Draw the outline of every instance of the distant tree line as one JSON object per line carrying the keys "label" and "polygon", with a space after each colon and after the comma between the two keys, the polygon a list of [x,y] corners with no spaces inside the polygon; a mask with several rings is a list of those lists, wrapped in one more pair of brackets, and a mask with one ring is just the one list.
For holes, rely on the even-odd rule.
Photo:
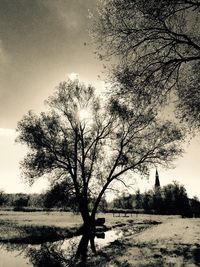
{"label": "distant tree line", "polygon": [[[185,187],[176,182],[142,193],[138,190],[135,194],[128,194],[123,193],[120,197],[116,197],[112,202],[108,202],[103,197],[99,206],[99,211],[107,212],[110,211],[130,211],[140,213],[149,213],[165,215],[181,215],[184,217],[200,217],[200,202],[197,197],[189,198],[186,191]],[[51,210],[49,209],[78,212],[79,211],[77,202],[73,194],[69,193],[64,184],[55,184],[55,186],[43,194],[22,194],[24,193],[8,194],[0,190],[0,208],[5,209],[32,211],[37,210]],[[89,210],[92,205],[93,200],[91,196],[89,200]]]}
{"label": "distant tree line", "polygon": [[[52,210],[56,210],[69,211],[77,212],[79,211],[77,202],[75,197],[69,193],[64,184],[56,184],[53,188],[49,189],[46,193],[39,194],[35,193],[34,194],[14,193],[6,193],[2,190],[0,190],[0,208],[5,210],[24,211]],[[107,208],[107,201],[103,197],[99,206],[99,211],[105,211]],[[92,203],[92,198],[90,198],[89,202]]]}
{"label": "distant tree line", "polygon": [[0,192],[0,206],[2,209],[6,209],[21,210],[28,207],[30,208],[39,209],[44,208],[44,202],[46,197],[45,194],[33,194],[15,193],[5,193],[2,189]]}
{"label": "distant tree line", "polygon": [[188,196],[185,187],[176,182],[174,183],[142,193],[138,190],[136,194],[127,196],[125,194],[120,197],[113,200],[111,206],[115,209],[128,209],[137,210],[141,212],[148,213],[152,213],[166,215],[181,215],[184,217],[190,217],[194,216],[196,217],[200,217],[200,202],[197,197],[193,197],[191,200]]}

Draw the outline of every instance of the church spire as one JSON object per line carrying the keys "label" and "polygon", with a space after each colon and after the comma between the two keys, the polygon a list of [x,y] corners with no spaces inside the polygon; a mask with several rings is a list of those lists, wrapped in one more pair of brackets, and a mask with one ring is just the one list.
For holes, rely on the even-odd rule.
{"label": "church spire", "polygon": [[155,183],[155,189],[160,188],[160,184],[158,172],[156,167]]}

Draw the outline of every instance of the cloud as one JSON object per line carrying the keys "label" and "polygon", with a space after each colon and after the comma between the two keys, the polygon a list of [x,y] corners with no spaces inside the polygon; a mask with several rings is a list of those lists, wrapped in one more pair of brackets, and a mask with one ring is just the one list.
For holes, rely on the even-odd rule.
{"label": "cloud", "polygon": [[[76,10],[73,8],[78,6],[76,2],[71,3],[71,1],[69,2],[70,1],[63,2],[65,1],[43,1],[43,5],[52,13],[54,17],[56,17],[65,28],[68,29],[74,30],[79,28],[80,20],[80,18],[76,16]],[[80,7],[78,11],[81,12],[80,9]]]}

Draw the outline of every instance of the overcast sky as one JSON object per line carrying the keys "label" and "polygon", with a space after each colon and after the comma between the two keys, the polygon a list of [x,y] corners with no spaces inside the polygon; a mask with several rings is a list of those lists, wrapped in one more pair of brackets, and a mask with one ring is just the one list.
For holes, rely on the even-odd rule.
{"label": "overcast sky", "polygon": [[[15,144],[14,140],[16,136],[15,130],[17,123],[28,110],[32,109],[38,112],[43,110],[43,101],[51,94],[53,89],[61,81],[66,80],[71,73],[78,73],[80,80],[87,83],[92,83],[98,88],[102,87],[102,82],[98,78],[102,71],[102,63],[95,58],[94,49],[89,43],[90,41],[88,33],[89,21],[88,16],[90,11],[95,13],[96,5],[96,0],[4,0],[0,0],[0,187],[7,192],[32,192],[45,190],[45,181],[39,182],[31,189],[20,180],[19,161],[26,153],[26,148],[19,144]],[[190,196],[196,195],[200,197],[200,163],[198,158],[200,150],[200,137],[196,138],[192,140],[190,145],[186,144],[186,152],[184,156],[176,162],[176,168],[172,170],[165,170],[159,169],[161,186],[174,180],[178,180],[181,184],[184,184]],[[142,189],[147,188],[151,188],[154,182],[155,170],[152,170],[149,182],[138,182],[138,186]]]}

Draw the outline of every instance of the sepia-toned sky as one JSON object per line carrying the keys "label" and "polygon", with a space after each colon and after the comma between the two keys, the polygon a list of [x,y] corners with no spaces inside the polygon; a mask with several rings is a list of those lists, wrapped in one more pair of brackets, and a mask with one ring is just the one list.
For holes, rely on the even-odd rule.
{"label": "sepia-toned sky", "polygon": [[[102,63],[97,60],[94,54],[94,47],[91,46],[88,32],[89,22],[89,12],[95,13],[97,0],[0,0],[0,188],[8,192],[40,192],[46,188],[46,181],[41,181],[37,183],[31,189],[20,180],[19,161],[26,154],[26,148],[23,146],[14,142],[16,135],[15,130],[17,123],[28,110],[32,109],[38,112],[43,110],[43,101],[51,94],[53,89],[61,81],[66,80],[71,73],[78,73],[80,80],[84,82],[94,84],[99,90],[103,84],[98,78],[102,71]],[[176,168],[172,170],[159,170],[161,186],[174,180],[178,181],[185,186],[190,196],[196,195],[200,197],[200,163],[198,157],[200,150],[200,137],[197,137],[192,140],[190,145],[186,144],[186,153],[175,163]],[[155,170],[152,170],[149,182],[142,181],[138,180],[136,187],[145,188],[151,188],[154,182]]]}

